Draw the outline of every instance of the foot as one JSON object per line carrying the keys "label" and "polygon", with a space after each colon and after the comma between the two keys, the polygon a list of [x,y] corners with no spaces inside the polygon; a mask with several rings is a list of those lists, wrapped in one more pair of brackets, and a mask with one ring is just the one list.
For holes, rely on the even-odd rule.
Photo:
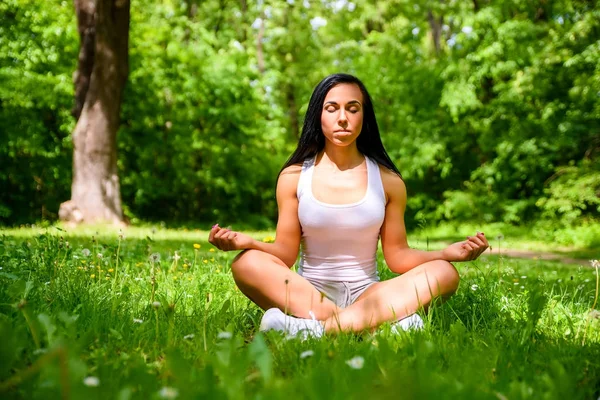
{"label": "foot", "polygon": [[297,318],[285,315],[279,308],[271,308],[265,312],[261,321],[259,330],[262,332],[270,330],[275,330],[283,332],[292,337],[296,337],[299,335],[304,339],[310,336],[317,338],[323,336],[324,332],[323,324],[315,319],[313,315],[312,319]]}
{"label": "foot", "polygon": [[401,331],[420,330],[424,328],[424,323],[422,319],[419,315],[415,313],[391,324],[390,332],[397,335]]}

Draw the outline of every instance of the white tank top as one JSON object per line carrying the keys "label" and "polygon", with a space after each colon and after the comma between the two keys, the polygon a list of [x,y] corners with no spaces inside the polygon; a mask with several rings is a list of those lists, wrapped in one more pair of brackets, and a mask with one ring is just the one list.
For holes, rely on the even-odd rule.
{"label": "white tank top", "polygon": [[378,280],[376,254],[380,231],[385,215],[385,195],[378,163],[366,157],[368,180],[366,193],[362,199],[357,202],[348,204],[329,204],[317,200],[312,194],[312,180],[315,158],[306,160],[303,165],[297,188],[297,196],[299,201],[298,214],[302,230],[301,243],[301,250],[298,273],[310,280],[346,282],[355,282],[366,279]]}

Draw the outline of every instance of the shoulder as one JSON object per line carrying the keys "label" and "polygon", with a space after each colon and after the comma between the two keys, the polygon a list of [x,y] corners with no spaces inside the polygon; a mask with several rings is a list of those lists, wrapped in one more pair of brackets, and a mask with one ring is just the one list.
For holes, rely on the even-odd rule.
{"label": "shoulder", "polygon": [[406,190],[406,186],[402,178],[397,174],[393,171],[384,166],[380,165],[379,166],[383,186],[385,193],[387,202],[392,201],[405,200],[407,195]]}
{"label": "shoulder", "polygon": [[295,196],[300,175],[302,171],[302,164],[294,164],[283,169],[279,175],[277,183],[277,192],[283,194],[289,194],[293,193]]}

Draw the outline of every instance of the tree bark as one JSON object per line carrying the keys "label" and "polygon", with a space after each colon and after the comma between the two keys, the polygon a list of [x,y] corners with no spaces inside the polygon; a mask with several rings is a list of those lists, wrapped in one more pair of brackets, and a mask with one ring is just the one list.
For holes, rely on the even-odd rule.
{"label": "tree bark", "polygon": [[[90,1],[95,3],[94,27],[95,39],[93,66],[82,109],[73,134],[73,143],[74,147],[72,192],[70,200],[60,205],[59,219],[79,223],[110,222],[119,224],[123,222],[119,179],[117,169],[117,147],[116,136],[120,123],[120,109],[123,91],[128,75],[128,44],[130,13],[130,0],[74,0],[80,17],[79,10],[88,10]],[[80,70],[76,77],[84,75]]]}
{"label": "tree bark", "polygon": [[443,16],[436,18],[431,10],[429,10],[427,16],[430,27],[431,28],[432,38],[436,55],[439,55],[441,48],[440,40],[442,31],[443,20]]}
{"label": "tree bark", "polygon": [[73,117],[78,120],[81,114],[89,86],[91,74],[94,64],[95,42],[95,11],[96,7],[95,0],[85,0],[81,1],[75,1],[75,5],[78,24],[78,30],[80,38],[80,49],[78,59],[78,67],[74,74],[73,78],[75,87],[75,100],[72,112]]}

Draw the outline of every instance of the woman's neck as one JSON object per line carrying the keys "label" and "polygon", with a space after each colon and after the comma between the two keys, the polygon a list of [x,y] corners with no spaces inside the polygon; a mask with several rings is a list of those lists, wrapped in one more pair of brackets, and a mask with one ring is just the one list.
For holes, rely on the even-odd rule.
{"label": "woman's neck", "polygon": [[321,154],[318,155],[317,160],[318,163],[324,162],[341,171],[354,168],[361,164],[364,160],[364,157],[357,148],[355,143],[349,146],[343,147],[326,144],[324,149]]}

